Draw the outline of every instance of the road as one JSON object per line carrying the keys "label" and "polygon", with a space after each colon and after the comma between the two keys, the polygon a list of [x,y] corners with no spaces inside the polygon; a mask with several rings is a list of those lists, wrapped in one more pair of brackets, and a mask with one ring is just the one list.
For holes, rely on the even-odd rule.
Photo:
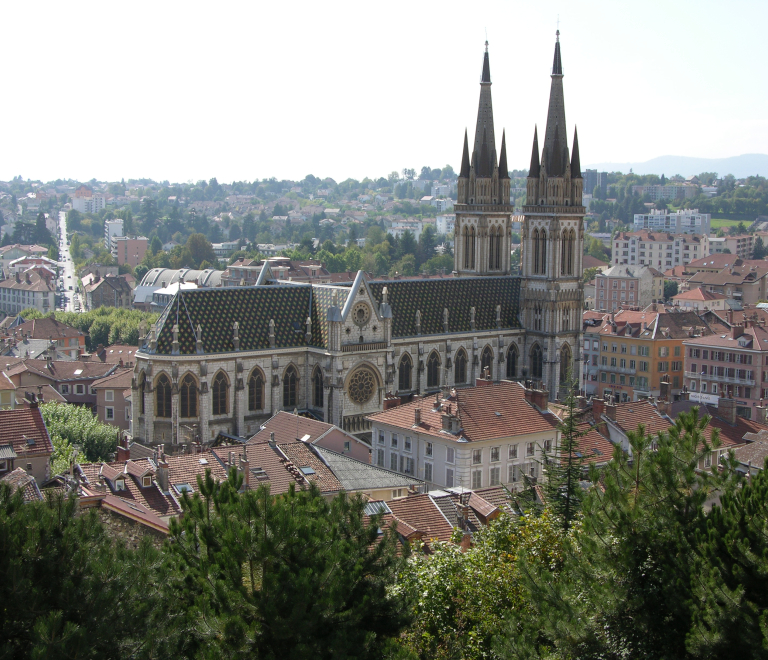
{"label": "road", "polygon": [[60,286],[63,282],[63,289],[60,294],[64,303],[64,309],[67,311],[81,311],[81,307],[79,297],[75,291],[77,279],[75,278],[74,267],[67,242],[66,223],[66,214],[62,210],[59,214],[59,242],[59,263],[61,275],[59,280]]}

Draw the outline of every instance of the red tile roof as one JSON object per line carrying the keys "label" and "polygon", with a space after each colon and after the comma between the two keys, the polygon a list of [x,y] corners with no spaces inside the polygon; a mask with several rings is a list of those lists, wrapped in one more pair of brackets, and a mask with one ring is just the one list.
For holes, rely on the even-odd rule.
{"label": "red tile roof", "polygon": [[312,442],[335,427],[331,424],[326,423],[310,418],[292,414],[284,411],[280,411],[263,424],[263,428],[248,440],[248,444],[269,441],[271,432],[275,433],[276,442],[298,441],[306,435],[310,436],[307,441]]}
{"label": "red tile roof", "polygon": [[80,343],[84,342],[85,333],[71,326],[60,322],[53,318],[47,317],[43,317],[25,322],[11,329],[9,334],[18,335],[24,334],[33,339],[51,339],[70,338],[75,337],[84,339]]}
{"label": "red tile roof", "polygon": [[646,434],[655,435],[660,432],[668,430],[672,425],[667,418],[661,416],[656,408],[647,400],[640,401],[616,403],[616,424],[626,433],[631,431],[635,432],[640,424],[644,425]]}
{"label": "red tile roof", "polygon": [[11,492],[14,493],[18,490],[23,490],[23,498],[25,502],[39,501],[43,499],[42,495],[33,476],[27,473],[23,468],[20,467],[0,477],[0,482],[8,483],[11,488]]}
{"label": "red tile roof", "polygon": [[388,501],[387,504],[396,518],[405,522],[411,527],[423,533],[425,540],[436,540],[449,543],[453,532],[453,528],[433,500],[428,494],[419,494]]}
{"label": "red tile roof", "polygon": [[26,456],[50,456],[54,450],[39,407],[25,407],[8,410],[0,410],[0,445],[11,445],[14,451],[19,458]]}
{"label": "red tile roof", "polygon": [[375,424],[385,424],[405,429],[415,429],[415,411],[420,410],[421,421],[418,427],[418,432],[443,437],[453,437],[442,430],[442,416],[450,407],[451,413],[459,415],[461,430],[460,435],[469,441],[480,441],[554,430],[558,422],[557,418],[549,412],[541,412],[526,400],[523,386],[515,382],[504,381],[455,391],[443,401],[441,410],[436,410],[434,397],[419,399],[373,415],[368,418]]}

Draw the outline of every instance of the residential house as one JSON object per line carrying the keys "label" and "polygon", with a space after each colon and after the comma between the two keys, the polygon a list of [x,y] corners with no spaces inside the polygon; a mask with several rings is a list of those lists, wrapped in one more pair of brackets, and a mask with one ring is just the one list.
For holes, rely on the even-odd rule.
{"label": "residential house", "polygon": [[605,271],[595,274],[595,309],[614,312],[621,308],[634,307],[644,308],[653,303],[662,302],[664,285],[663,274],[654,268],[645,266],[635,266],[615,265]]}
{"label": "residential house", "polygon": [[743,305],[754,304],[768,297],[768,261],[756,266],[754,262],[736,260],[732,265],[717,272],[699,271],[686,280],[686,288],[690,290],[698,288],[702,288],[707,291],[723,295],[728,299],[732,299]]}
{"label": "residential house", "polygon": [[113,344],[106,347],[99,344],[91,354],[83,354],[82,359],[91,361],[111,364],[115,364],[131,368],[134,366],[136,350],[137,352],[139,347],[122,344]]}
{"label": "residential house", "polygon": [[111,425],[123,430],[129,430],[130,422],[130,408],[126,406],[124,393],[130,390],[133,371],[128,368],[120,368],[103,378],[93,381],[91,388],[96,394],[95,414],[100,422]]}
{"label": "residential house", "polygon": [[0,264],[3,274],[7,276],[10,263],[22,257],[36,257],[47,256],[48,252],[48,248],[43,246],[35,245],[28,245],[15,244],[1,247],[0,248]]}
{"label": "residential house", "polygon": [[111,276],[101,277],[97,270],[95,274],[86,276],[82,280],[86,310],[92,310],[101,307],[111,307],[131,310],[133,302],[133,290],[124,276]]}
{"label": "residential house", "polygon": [[27,407],[0,410],[0,477],[21,468],[34,478],[38,485],[50,477],[50,461],[53,451],[53,446],[37,402],[33,402]]}
{"label": "residential house", "polygon": [[112,239],[111,253],[119,265],[123,265],[127,264],[134,268],[140,264],[143,260],[149,245],[149,240],[144,236],[135,237],[117,236]]}
{"label": "residential house", "polygon": [[46,274],[33,270],[26,270],[22,275],[17,271],[13,277],[0,281],[0,310],[8,314],[17,314],[26,308],[32,308],[42,313],[46,314],[56,309],[56,286],[55,273]]}
{"label": "residential house", "polygon": [[520,383],[505,381],[497,383],[479,380],[476,387],[452,391],[447,397],[438,393],[435,397],[419,398],[370,416],[372,431],[374,464],[422,479],[429,489],[463,486],[475,489],[504,483],[514,487],[522,484],[524,475],[538,477],[544,452],[551,453],[558,442],[557,418],[547,411],[548,392],[524,388]]}
{"label": "residential house", "polygon": [[698,259],[709,255],[709,236],[696,234],[675,234],[643,230],[635,232],[619,232],[612,238],[612,259],[614,264],[637,265],[653,266],[664,270],[680,265],[684,265]]}
{"label": "residential house", "polygon": [[734,255],[742,259],[748,260],[752,258],[755,238],[755,234],[748,234],[744,235],[727,235],[723,237],[710,239],[710,252],[715,254],[720,253],[726,253]]}
{"label": "residential house", "polygon": [[51,317],[44,317],[23,322],[7,329],[5,333],[7,337],[12,337],[21,342],[26,338],[37,340],[47,340],[56,343],[58,351],[68,353],[71,358],[77,359],[81,353],[85,351],[86,339],[86,334],[78,329],[63,323]]}
{"label": "residential house", "polygon": [[672,297],[673,304],[687,311],[693,311],[697,312],[709,309],[721,311],[729,308],[726,296],[722,294],[716,293],[701,288],[697,288],[682,292]]}

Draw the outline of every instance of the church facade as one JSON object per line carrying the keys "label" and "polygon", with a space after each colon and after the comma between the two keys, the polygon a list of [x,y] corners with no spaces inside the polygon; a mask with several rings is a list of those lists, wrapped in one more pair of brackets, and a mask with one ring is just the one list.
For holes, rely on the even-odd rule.
{"label": "church facade", "polygon": [[465,133],[456,209],[454,278],[366,281],[361,271],[351,286],[279,282],[265,265],[255,286],[180,290],[150,330],[143,329],[132,381],[132,434],[146,445],[209,442],[220,434],[249,438],[278,410],[298,411],[337,425],[364,438],[371,430],[365,417],[384,408],[391,401],[469,385],[484,374],[493,379],[533,379],[557,397],[580,356],[583,231],[582,183],[577,136],[569,153],[566,130],[559,36],[555,48],[547,126],[541,151],[535,130],[524,212],[520,277],[511,275],[512,209],[504,132],[496,152],[488,49],[484,52],[479,109],[472,151]]}

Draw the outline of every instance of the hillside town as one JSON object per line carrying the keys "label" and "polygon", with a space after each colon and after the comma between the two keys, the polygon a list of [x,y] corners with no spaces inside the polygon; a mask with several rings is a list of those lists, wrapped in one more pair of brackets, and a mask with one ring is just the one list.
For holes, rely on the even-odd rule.
{"label": "hillside town", "polygon": [[[217,182],[22,180],[0,181],[0,518],[6,537],[46,532],[40,521],[13,526],[27,512],[70,508],[51,525],[76,560],[75,537],[92,540],[107,595],[126,610],[124,621],[29,617],[12,643],[50,649],[34,657],[78,657],[88,629],[129,657],[245,657],[262,643],[267,658],[311,653],[320,657],[518,657],[515,644],[561,648],[563,657],[728,657],[722,649],[764,648],[764,555],[747,560],[743,549],[693,550],[704,536],[760,546],[761,523],[739,517],[752,505],[764,513],[768,443],[768,220],[764,177],[641,175],[582,169],[578,132],[567,133],[559,29],[542,132],[533,127],[529,168],[509,170],[529,154],[511,153],[492,113],[489,42],[482,54],[477,130],[465,133],[459,167],[405,169],[374,179]],[[600,613],[568,641],[539,621]],[[21,584],[24,561],[0,561],[6,583]],[[95,609],[79,579],[55,577],[90,609]],[[621,604],[609,606],[605,591],[575,592],[604,579]],[[545,605],[539,583],[559,594],[560,605]],[[719,629],[738,617],[749,636]],[[718,595],[724,583],[740,604],[723,603]],[[135,584],[144,580],[149,586],[145,612]],[[602,544],[604,532],[620,550],[608,558]],[[722,579],[716,569],[724,560],[738,565]],[[313,598],[332,614],[315,612]],[[754,587],[742,575],[760,574]]]}

